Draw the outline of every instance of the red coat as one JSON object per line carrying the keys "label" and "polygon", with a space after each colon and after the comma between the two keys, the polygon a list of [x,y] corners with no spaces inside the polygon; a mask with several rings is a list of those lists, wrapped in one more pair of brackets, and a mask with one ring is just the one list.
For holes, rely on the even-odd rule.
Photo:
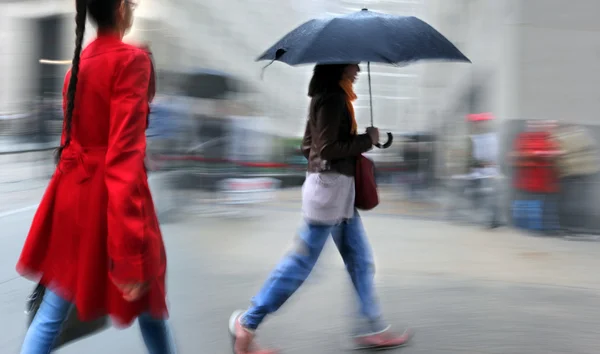
{"label": "red coat", "polygon": [[[167,317],[165,293],[166,256],[161,234],[148,184],[144,161],[146,146],[145,132],[149,105],[152,66],[148,53],[140,48],[125,44],[118,38],[111,35],[101,35],[82,52],[72,127],[72,141],[65,150],[36,213],[17,266],[19,273],[42,283],[76,305],[80,318],[86,320],[109,313],[117,325],[129,325],[140,313],[149,312],[158,317]],[[110,278],[120,283],[149,282],[150,290],[141,300],[131,303],[124,300]],[[63,90],[63,110],[69,78],[68,73]]]}
{"label": "red coat", "polygon": [[533,193],[554,193],[559,191],[559,184],[558,175],[555,164],[555,160],[548,158],[558,151],[558,146],[553,142],[549,133],[545,132],[523,132],[518,135],[515,141],[514,147],[514,151],[529,157],[519,159],[515,170],[514,186],[518,189]]}

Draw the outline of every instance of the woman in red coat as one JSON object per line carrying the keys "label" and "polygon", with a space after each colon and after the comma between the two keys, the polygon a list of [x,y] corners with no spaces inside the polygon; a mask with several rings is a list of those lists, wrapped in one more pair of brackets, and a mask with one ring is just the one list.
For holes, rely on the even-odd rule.
{"label": "woman in red coat", "polygon": [[[38,281],[47,288],[43,301],[26,335],[22,352],[28,354],[49,353],[70,308],[74,305],[81,320],[91,320],[108,314],[118,326],[128,326],[138,317],[144,339],[150,353],[172,353],[172,346],[165,320],[168,316],[165,295],[166,255],[148,184],[144,161],[146,145],[145,134],[150,101],[153,97],[153,71],[149,53],[143,49],[122,43],[122,37],[131,27],[135,4],[127,0],[76,0],[76,47],[71,70],[66,77],[63,91],[64,125],[57,167],[38,209],[17,265],[18,273]],[[98,28],[98,37],[82,51],[87,13]]]}

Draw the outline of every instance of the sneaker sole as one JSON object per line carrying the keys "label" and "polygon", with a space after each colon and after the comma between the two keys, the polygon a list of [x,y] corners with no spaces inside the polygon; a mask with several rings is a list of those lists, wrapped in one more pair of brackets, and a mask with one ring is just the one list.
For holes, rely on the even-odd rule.
{"label": "sneaker sole", "polygon": [[242,310],[237,310],[232,313],[232,314],[229,319],[228,324],[228,331],[230,335],[231,343],[232,353],[235,354],[235,344],[236,342],[235,327],[237,319],[245,312]]}
{"label": "sneaker sole", "polygon": [[244,313],[244,310],[235,310],[230,317],[228,325],[228,327],[230,335],[234,336],[235,338],[235,327],[237,319]]}
{"label": "sneaker sole", "polygon": [[405,343],[400,345],[383,347],[369,346],[355,346],[350,350],[357,351],[381,351],[392,350],[405,347],[409,345],[409,341]]}
{"label": "sneaker sole", "polygon": [[405,347],[409,345],[410,345],[411,341],[414,336],[414,331],[412,330],[408,330],[403,333],[408,335],[407,341],[402,344],[397,345],[393,346],[380,347],[374,346],[353,346],[352,349],[358,351],[358,350],[377,351],[383,351],[396,349]]}

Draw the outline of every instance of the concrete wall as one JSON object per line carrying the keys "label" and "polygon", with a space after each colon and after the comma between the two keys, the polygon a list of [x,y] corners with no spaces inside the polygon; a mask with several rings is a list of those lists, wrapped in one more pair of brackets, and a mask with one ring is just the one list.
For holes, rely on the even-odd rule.
{"label": "concrete wall", "polygon": [[[226,71],[243,78],[258,88],[259,93],[256,98],[262,105],[264,115],[272,117],[272,129],[282,134],[302,134],[308,106],[307,87],[311,74],[311,66],[291,67],[276,62],[265,71],[264,79],[260,77],[262,66],[267,63],[256,63],[255,58],[286,33],[309,19],[329,13],[348,13],[360,8],[359,2],[350,0],[316,0],[299,2],[294,0],[257,0],[249,2],[244,0],[203,1],[195,0],[180,0],[175,3],[165,0],[143,0],[136,12],[136,21],[130,39],[140,41],[151,41],[159,68],[176,67],[186,69],[205,67]],[[413,67],[401,68],[379,67],[372,70],[379,73],[410,74],[405,77],[399,76],[394,78],[374,75],[374,107],[376,122],[381,128],[398,130],[401,125],[405,130],[424,129],[428,125],[418,116],[422,106],[418,105],[419,85],[413,77],[417,73]],[[73,0],[31,0],[26,3],[0,4],[0,13],[10,6],[11,17],[32,18],[54,14],[65,14],[64,43],[64,59],[71,59],[74,37]],[[373,10],[399,14],[408,14],[422,5],[418,2],[382,2],[370,3]],[[365,74],[356,87],[363,101],[357,103],[357,114],[361,128],[370,124],[368,104],[368,90]],[[94,31],[88,26],[87,41],[93,36]],[[28,70],[17,68],[13,72],[19,75]],[[12,33],[17,30],[13,25],[5,31]],[[409,99],[389,99],[399,96]],[[20,63],[10,63],[16,67]]]}
{"label": "concrete wall", "polygon": [[[469,110],[493,112],[497,118],[497,126],[502,136],[502,151],[506,153],[516,134],[523,129],[525,119],[552,119],[568,123],[584,124],[600,142],[600,125],[596,116],[600,110],[600,93],[596,87],[600,81],[600,22],[596,21],[600,9],[600,1],[594,0],[463,0],[459,1],[429,0],[429,21],[456,44],[474,63],[467,69],[456,69],[449,64],[429,65],[423,71],[423,101],[436,106],[446,125],[453,128],[448,134],[458,136],[467,132],[457,127],[464,124],[464,115]],[[600,229],[600,208],[597,202],[600,192],[600,176],[595,175],[564,183],[562,221],[567,227],[596,232]],[[465,99],[472,87],[482,86],[482,94],[474,108]],[[511,178],[513,171],[506,165],[503,172]],[[441,150],[448,150],[450,137]]]}
{"label": "concrete wall", "polygon": [[27,63],[30,63],[31,58],[34,54],[33,45],[36,39],[33,33],[33,27],[27,19],[20,19],[9,16],[0,13],[0,36],[2,36],[0,50],[0,114],[17,114],[25,112],[28,101],[28,97],[34,92],[33,80],[35,73],[31,71]]}
{"label": "concrete wall", "polygon": [[600,92],[595,88],[600,81],[600,24],[594,16],[600,12],[600,2],[595,0],[465,0],[457,1],[429,0],[428,20],[456,44],[474,63],[467,69],[452,67],[448,64],[429,65],[424,69],[423,100],[437,106],[436,110],[456,115],[462,114],[459,103],[471,85],[483,83],[485,87],[480,110],[490,110],[500,119],[552,119],[574,123],[597,124],[596,116],[600,109]]}
{"label": "concrete wall", "polygon": [[[62,16],[64,20],[61,37],[58,41],[60,48],[61,58],[43,58],[57,60],[70,60],[73,55],[75,35],[74,10],[73,2],[68,0],[39,0],[35,1],[0,3],[0,68],[0,114],[22,113],[28,111],[31,99],[35,96],[38,84],[36,80],[39,68],[36,63],[40,59],[38,54],[39,43],[38,30],[36,21],[47,16]],[[142,23],[147,19],[156,20],[159,16],[161,10],[158,1],[145,0],[141,3],[138,13]],[[94,38],[96,32],[89,20],[86,28],[85,45]],[[134,39],[145,38],[135,27],[130,37]],[[59,93],[62,87],[57,87]],[[63,72],[69,68],[65,66]],[[144,35],[151,32],[143,32]]]}
{"label": "concrete wall", "polygon": [[600,1],[594,0],[522,0],[520,21],[517,25],[520,39],[518,73],[521,88],[519,98],[520,113],[524,117],[538,119],[551,119],[586,124],[599,124],[598,115],[600,111],[600,91],[598,87],[600,83],[600,22],[597,17],[600,12]]}
{"label": "concrete wall", "polygon": [[[598,125],[597,115],[600,110],[600,93],[595,87],[600,81],[600,24],[595,17],[600,11],[600,1],[592,0],[428,0],[425,19],[449,38],[474,62],[470,65],[445,63],[441,64],[423,64],[421,98],[422,105],[427,105],[436,117],[440,133],[448,138],[446,144],[438,148],[447,152],[455,139],[459,145],[466,141],[459,136],[466,133],[465,114],[473,112],[489,111],[495,114],[500,132],[509,132],[510,120],[533,119],[552,119],[564,122]],[[480,92],[475,104],[468,102],[469,92]]]}
{"label": "concrete wall", "polygon": [[[516,11],[509,1],[497,0],[466,0],[458,1],[430,0],[426,2],[427,8],[425,19],[441,32],[472,60],[473,64],[451,63],[430,63],[422,64],[422,92],[421,101],[453,124],[464,123],[464,114],[471,110],[482,111],[493,111],[498,117],[513,117],[518,115],[514,108],[517,90],[517,86],[515,65],[517,56],[515,43],[519,42],[513,24]],[[469,95],[474,86],[480,94],[476,107],[472,107],[468,101]]]}
{"label": "concrete wall", "polygon": [[465,136],[468,132],[465,116],[469,113],[491,111],[501,120],[516,114],[514,110],[517,84],[514,79],[514,65],[516,56],[514,48],[515,35],[511,25],[512,18],[509,1],[495,0],[461,0],[457,1],[437,0],[427,0],[424,19],[443,34],[472,60],[472,64],[439,62],[421,63],[421,92],[420,101],[424,111],[435,123],[431,126],[440,136],[442,140],[436,147],[439,156],[437,170],[438,176],[450,173],[449,169],[456,171],[462,170],[465,158],[466,141]]}

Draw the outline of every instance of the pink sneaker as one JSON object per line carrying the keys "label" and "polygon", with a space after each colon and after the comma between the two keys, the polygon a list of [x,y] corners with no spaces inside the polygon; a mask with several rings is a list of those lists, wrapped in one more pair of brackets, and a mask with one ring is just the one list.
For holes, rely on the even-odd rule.
{"label": "pink sneaker", "polygon": [[387,329],[381,332],[368,334],[354,337],[353,340],[355,349],[369,349],[378,350],[391,349],[406,346],[409,342],[413,335],[412,330],[407,329],[400,335],[389,332],[389,326]]}
{"label": "pink sneaker", "polygon": [[277,351],[258,348],[254,339],[256,334],[253,331],[242,326],[240,319],[244,312],[245,311],[235,311],[231,316],[229,322],[229,330],[232,337],[233,351],[234,354],[277,354]]}

